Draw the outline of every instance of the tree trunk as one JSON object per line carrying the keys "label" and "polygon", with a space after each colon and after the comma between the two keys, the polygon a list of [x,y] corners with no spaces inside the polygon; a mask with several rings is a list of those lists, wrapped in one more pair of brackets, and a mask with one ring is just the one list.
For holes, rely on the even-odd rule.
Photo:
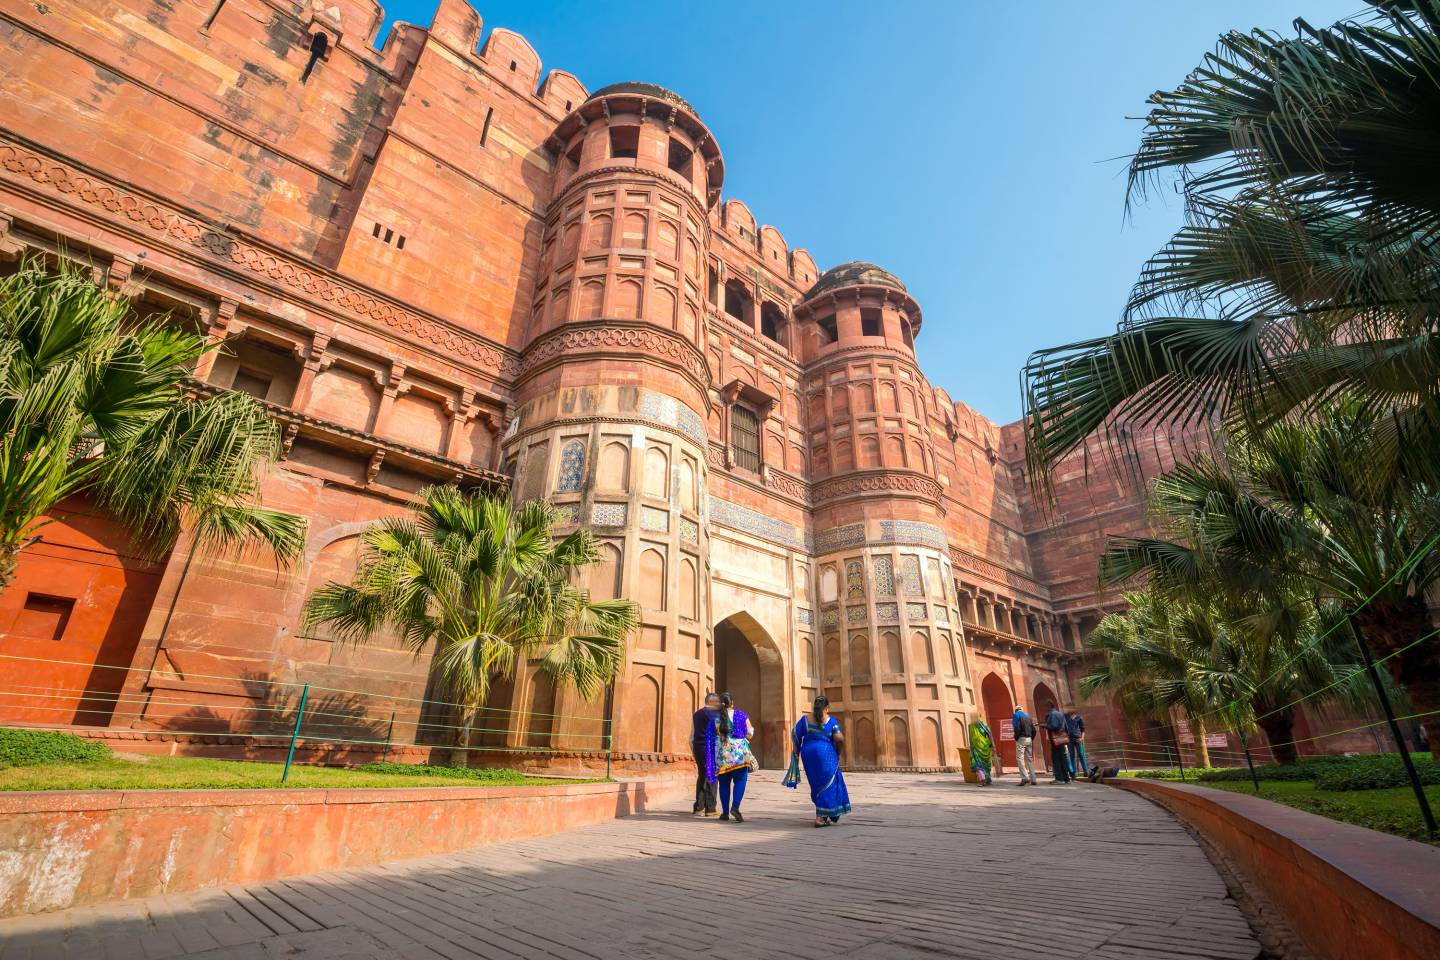
{"label": "tree trunk", "polygon": [[18,549],[9,544],[0,544],[0,591],[6,589],[14,578],[18,562]]}
{"label": "tree trunk", "polygon": [[1299,756],[1297,747],[1293,742],[1293,732],[1295,717],[1294,708],[1290,707],[1271,714],[1257,721],[1265,734],[1272,753],[1277,762],[1283,765],[1292,765],[1298,762]]}
{"label": "tree trunk", "polygon": [[1201,769],[1209,768],[1211,764],[1208,746],[1205,740],[1206,731],[1203,714],[1190,717],[1191,728],[1195,743],[1196,762]]}
{"label": "tree trunk", "polygon": [[[1407,713],[1417,715],[1426,728],[1432,757],[1440,761],[1440,636],[1430,638],[1385,661],[1383,665],[1397,684],[1406,690],[1412,709]],[[1433,630],[1424,596],[1415,596],[1397,604],[1374,604],[1357,612],[1355,622],[1369,645],[1372,656],[1378,661],[1413,643]],[[1410,722],[1401,721],[1402,731],[1409,731]],[[1412,741],[1406,747],[1416,746]]]}

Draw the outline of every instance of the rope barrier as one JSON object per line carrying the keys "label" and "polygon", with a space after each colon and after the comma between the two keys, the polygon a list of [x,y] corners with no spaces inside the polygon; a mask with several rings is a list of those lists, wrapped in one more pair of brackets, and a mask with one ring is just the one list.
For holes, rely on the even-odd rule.
{"label": "rope barrier", "polygon": [[[254,677],[241,677],[193,673],[183,674],[166,670],[153,670],[150,675],[183,681],[192,680],[219,680],[244,684],[259,683],[275,686],[304,687],[304,681],[285,681]],[[466,709],[473,709],[470,705],[459,702],[410,697],[310,684],[310,690],[375,698],[395,702],[405,702]],[[18,660],[30,662],[83,667],[89,669],[105,669],[125,671],[132,671],[132,667],[109,664],[22,656],[13,654],[0,653],[0,659]],[[514,710],[486,705],[481,710],[500,713],[519,713],[534,717],[542,716],[554,719],[604,719],[579,715],[567,715]],[[234,694],[217,694],[228,697]]]}

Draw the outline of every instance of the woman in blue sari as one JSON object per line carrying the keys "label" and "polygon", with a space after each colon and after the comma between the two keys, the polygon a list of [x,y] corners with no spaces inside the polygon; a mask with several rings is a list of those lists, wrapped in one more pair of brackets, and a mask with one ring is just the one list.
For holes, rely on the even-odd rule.
{"label": "woman in blue sari", "polygon": [[818,828],[839,822],[840,816],[852,810],[840,766],[840,751],[843,747],[844,739],[839,722],[829,715],[827,697],[820,696],[815,699],[812,712],[798,721],[792,732],[793,753],[790,770],[784,782],[787,787],[795,788],[799,781],[799,767],[802,763],[816,812],[814,826]]}

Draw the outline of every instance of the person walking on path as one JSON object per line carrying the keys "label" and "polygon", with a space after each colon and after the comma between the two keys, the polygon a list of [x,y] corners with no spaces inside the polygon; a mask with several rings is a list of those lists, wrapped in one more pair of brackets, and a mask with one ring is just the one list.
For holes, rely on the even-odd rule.
{"label": "person walking on path", "polygon": [[1045,717],[1044,723],[1050,743],[1052,773],[1054,777],[1052,784],[1067,785],[1072,781],[1069,771],[1069,760],[1067,752],[1068,736],[1065,716],[1053,704]]}
{"label": "person walking on path", "polygon": [[1084,777],[1088,772],[1088,760],[1084,744],[1085,728],[1084,721],[1076,709],[1072,708],[1066,718],[1066,725],[1069,742],[1067,747],[1070,763],[1070,771],[1073,777]]}
{"label": "person walking on path", "polygon": [[1013,729],[1017,763],[1021,777],[1020,786],[1033,785],[1037,784],[1034,766],[1033,745],[1038,732],[1035,722],[1018,704],[1014,710],[1011,721]]}
{"label": "person walking on path", "polygon": [[798,787],[800,767],[802,763],[815,809],[814,826],[818,828],[837,823],[842,815],[852,810],[840,765],[840,752],[843,748],[844,738],[839,722],[829,714],[827,697],[819,696],[814,699],[812,712],[798,721],[792,731],[792,759],[783,784],[792,789]]}
{"label": "person walking on path", "polygon": [[720,820],[744,823],[744,818],[740,811],[750,771],[759,767],[748,742],[755,732],[745,711],[735,707],[733,696],[727,692],[720,695],[720,707],[716,719],[716,736],[718,747],[718,760],[717,764],[719,795],[721,809]]}
{"label": "person walking on path", "polygon": [[697,816],[717,817],[717,734],[716,725],[721,701],[717,693],[711,692],[706,695],[704,705],[692,716],[692,753],[697,769],[695,796],[692,812]]}
{"label": "person walking on path", "polygon": [[982,718],[976,717],[969,725],[969,735],[971,755],[971,768],[976,772],[982,786],[992,786],[993,782],[991,774],[993,757],[993,740],[990,729]]}

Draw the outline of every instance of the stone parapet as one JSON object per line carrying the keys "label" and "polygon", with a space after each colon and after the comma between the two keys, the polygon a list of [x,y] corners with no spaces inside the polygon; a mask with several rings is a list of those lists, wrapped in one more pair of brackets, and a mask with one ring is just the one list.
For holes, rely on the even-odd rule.
{"label": "stone parapet", "polygon": [[1136,779],[1108,781],[1162,805],[1214,843],[1255,881],[1319,960],[1440,957],[1440,849],[1322,817],[1253,796],[1186,785]]}
{"label": "stone parapet", "polygon": [[261,882],[304,873],[368,865],[550,834],[647,810],[683,796],[694,785],[687,776],[640,781],[503,788],[437,787],[382,789],[171,790],[18,792],[0,794],[0,848],[8,852],[0,876],[0,918],[116,900],[170,894],[229,884]]}

